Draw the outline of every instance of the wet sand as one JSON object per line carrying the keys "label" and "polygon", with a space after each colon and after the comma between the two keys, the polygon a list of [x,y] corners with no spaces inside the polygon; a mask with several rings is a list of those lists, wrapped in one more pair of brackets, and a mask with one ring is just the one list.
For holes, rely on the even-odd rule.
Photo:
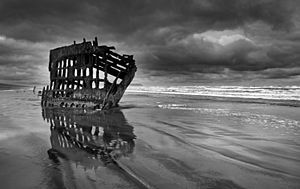
{"label": "wet sand", "polygon": [[1,168],[0,177],[1,187],[6,188],[143,188],[147,187],[156,188],[300,188],[300,114],[299,108],[295,107],[271,105],[266,104],[229,102],[206,100],[173,95],[127,93],[120,104],[120,108],[102,113],[98,112],[87,112],[65,111],[53,109],[43,110],[40,106],[40,99],[30,92],[0,91],[0,164]]}

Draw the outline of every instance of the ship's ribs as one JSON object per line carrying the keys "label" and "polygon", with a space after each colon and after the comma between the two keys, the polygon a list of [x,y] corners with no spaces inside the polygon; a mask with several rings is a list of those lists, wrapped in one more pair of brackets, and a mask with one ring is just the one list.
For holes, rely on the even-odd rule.
{"label": "ship's ribs", "polygon": [[114,52],[115,48],[103,45],[99,47],[97,37],[93,42],[83,40],[83,42],[78,44],[74,41],[74,44],[50,50],[49,62],[50,84],[43,89],[42,98],[42,105],[47,106],[54,106],[69,107],[72,105],[75,107],[90,107],[109,108],[117,105],[126,89],[132,80],[136,71],[135,60],[133,59],[133,55],[121,55]]}

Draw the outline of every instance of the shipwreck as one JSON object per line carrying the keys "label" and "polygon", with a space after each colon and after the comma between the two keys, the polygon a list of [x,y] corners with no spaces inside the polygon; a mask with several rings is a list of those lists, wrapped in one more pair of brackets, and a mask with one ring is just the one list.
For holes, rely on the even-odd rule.
{"label": "shipwreck", "polygon": [[43,88],[41,96],[41,103],[43,107],[81,108],[106,109],[117,106],[123,95],[126,89],[134,78],[137,69],[132,55],[121,55],[113,51],[116,48],[112,46],[98,45],[97,37],[92,41],[87,41],[83,38],[83,42],[77,44],[74,40],[74,44],[50,50],[49,64],[50,80],[50,84]]}

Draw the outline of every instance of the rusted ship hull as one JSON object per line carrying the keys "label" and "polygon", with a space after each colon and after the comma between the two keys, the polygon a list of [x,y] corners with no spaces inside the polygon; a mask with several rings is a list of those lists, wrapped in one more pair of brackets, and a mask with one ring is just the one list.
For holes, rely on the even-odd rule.
{"label": "rusted ship hull", "polygon": [[84,42],[79,44],[75,44],[51,50],[50,53],[49,69],[50,73],[50,84],[43,88],[42,95],[42,106],[49,107],[79,108],[108,109],[112,107],[117,106],[127,88],[133,79],[136,71],[135,61],[132,55],[120,55],[112,51],[115,47],[102,46],[98,46],[97,38],[92,42]]}

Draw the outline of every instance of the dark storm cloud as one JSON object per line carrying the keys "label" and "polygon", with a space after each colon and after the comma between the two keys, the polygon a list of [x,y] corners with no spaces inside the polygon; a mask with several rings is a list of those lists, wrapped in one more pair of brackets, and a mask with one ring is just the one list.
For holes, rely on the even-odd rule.
{"label": "dark storm cloud", "polygon": [[[266,22],[276,29],[289,29],[293,24],[290,18],[292,15],[293,9],[290,2],[279,0],[270,1],[252,0],[247,0],[243,1],[237,0],[205,0],[201,1],[195,0],[170,0],[166,1],[154,0],[133,0],[129,1],[117,0],[82,1],[78,0],[2,0],[0,3],[0,16],[1,30],[2,34],[11,37],[32,40],[51,40],[57,36],[62,37],[81,37],[82,33],[110,32],[115,37],[129,37],[140,32],[145,32],[145,36],[151,37],[151,32],[159,28],[165,27],[170,28],[176,32],[183,34],[189,34],[196,31],[204,31],[208,29],[225,29],[237,27],[249,22],[260,20]],[[96,31],[89,31],[94,28]],[[80,35],[76,34],[78,31]]]}
{"label": "dark storm cloud", "polygon": [[42,79],[39,79],[43,75],[39,75],[45,72],[40,73],[40,68],[43,64],[47,62],[48,53],[47,52],[49,46],[52,46],[49,44],[44,44],[28,42],[29,41],[16,40],[0,36],[0,80],[7,80],[11,81],[14,80],[20,83],[30,83],[25,80],[30,80],[30,82],[35,82]]}
{"label": "dark storm cloud", "polygon": [[[73,0],[0,0],[0,37],[4,36],[8,39],[24,45],[19,46],[4,42],[0,46],[0,65],[4,70],[29,68],[33,67],[36,69],[47,64],[45,55],[53,44],[68,43],[74,40],[80,40],[84,37],[90,38],[97,36],[103,41],[121,44],[121,50],[135,53],[140,70],[146,76],[161,76],[168,73],[173,76],[178,75],[191,75],[191,78],[217,78],[218,73],[221,79],[233,73],[232,78],[242,77],[244,73],[253,72],[262,73],[265,69],[269,72],[280,73],[275,69],[299,67],[298,45],[291,41],[299,39],[299,34],[291,32],[296,29],[299,23],[295,21],[295,11],[299,5],[298,1],[272,0],[172,0],[132,0],[128,1],[120,0],[89,0],[85,1]],[[282,40],[283,46],[271,38],[266,39],[273,44],[265,46],[250,40],[241,38],[225,45],[218,44],[195,35],[208,31],[234,30],[238,28],[245,31],[248,25],[257,22],[261,22],[270,27],[273,32],[284,32],[287,36]],[[278,74],[278,76],[287,77],[288,74]],[[266,74],[267,76],[274,77],[274,74]],[[263,32],[259,32],[254,35],[259,35]]]}
{"label": "dark storm cloud", "polygon": [[[259,50],[259,47],[257,47],[250,42],[243,40],[239,40],[225,47],[219,44],[217,44],[192,37],[188,37],[188,38],[180,41],[174,42],[176,43],[159,49],[155,48],[152,53],[152,57],[148,57],[147,62],[154,62],[150,64],[145,63],[147,68],[158,70],[165,70],[177,72],[210,72],[212,73],[222,71],[224,67],[230,68],[234,70],[250,70],[263,69],[263,65],[256,65],[251,62],[247,62],[245,56],[252,51]],[[160,62],[159,64],[155,64],[156,61]]]}

